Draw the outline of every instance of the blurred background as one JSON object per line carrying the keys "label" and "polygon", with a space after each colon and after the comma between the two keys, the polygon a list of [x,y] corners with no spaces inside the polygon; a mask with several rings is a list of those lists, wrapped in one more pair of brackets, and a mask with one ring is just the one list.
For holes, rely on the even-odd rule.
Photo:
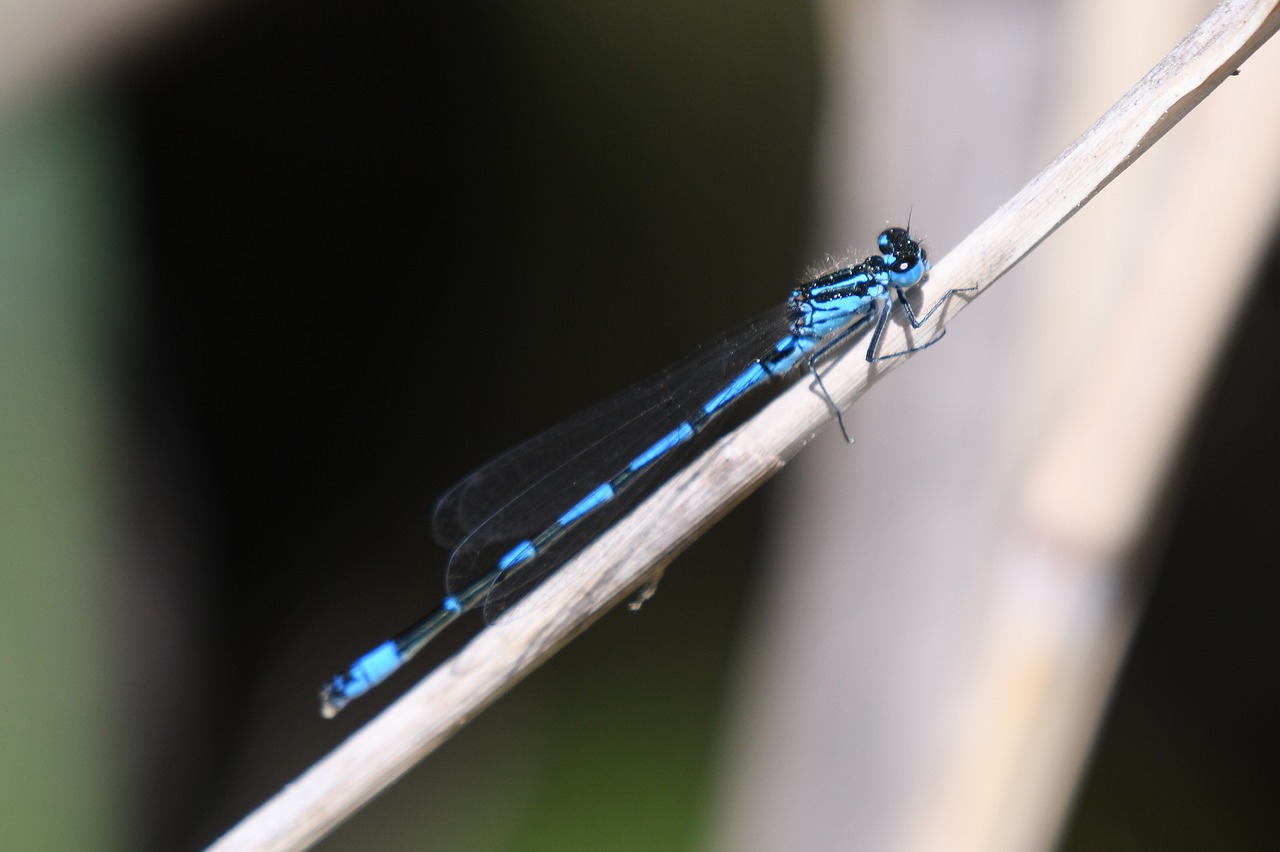
{"label": "blurred background", "polygon": [[[75,2],[7,6],[0,92],[0,672],[4,679],[0,819],[9,849],[193,849],[205,846],[357,728],[464,640],[474,620],[333,722],[318,717],[316,690],[332,673],[439,602],[444,558],[428,537],[433,499],[470,468],[777,302],[826,255],[865,255],[881,227],[908,217],[937,259],[1087,126],[1212,7],[1163,3],[1108,22],[1120,68],[1085,58],[1071,45],[1102,39],[1089,10],[1063,2],[666,3],[424,4]],[[928,792],[959,716],[934,690],[953,688],[964,667],[942,653],[974,654],[980,632],[995,536],[963,513],[1005,505],[1005,484],[1061,402],[1015,347],[1020,331],[1112,272],[1122,281],[1149,255],[1216,258],[1228,232],[1249,231],[1240,317],[1226,347],[1208,361],[1204,391],[1148,510],[1146,531],[1117,554],[1119,678],[1087,764],[1064,763],[1063,828],[1033,831],[1010,848],[1278,848],[1277,556],[1266,531],[1279,512],[1280,350],[1273,164],[1207,154],[1210,174],[1240,173],[1261,200],[1193,198],[1195,242],[1171,241],[1139,214],[1124,215],[1119,249],[1087,241],[1010,277],[953,325],[948,340],[855,406],[852,451],[832,431],[674,563],[642,613],[613,612],[320,845],[326,849],[774,849],[802,816],[805,848],[929,848]],[[803,766],[806,750],[768,744],[769,719],[804,723],[852,783]],[[841,640],[815,631],[819,655],[842,641],[856,660],[799,680],[800,640],[825,618],[855,631]],[[863,743],[847,747],[777,695],[814,697]],[[837,554],[831,572],[863,585],[835,594],[818,584],[817,544]],[[1100,348],[1090,333],[1050,332],[1068,362]],[[1223,282],[1195,276],[1188,299],[1217,303]],[[1108,668],[1080,723],[1086,733],[1107,699]],[[1114,319],[1108,292],[1090,298],[1093,319]],[[1240,114],[1215,121],[1236,136],[1254,135]],[[1152,180],[1190,172],[1186,149]],[[1033,303],[1018,290],[1051,286],[1057,302]],[[771,747],[789,757],[753,781]],[[986,449],[961,451],[957,430]]]}

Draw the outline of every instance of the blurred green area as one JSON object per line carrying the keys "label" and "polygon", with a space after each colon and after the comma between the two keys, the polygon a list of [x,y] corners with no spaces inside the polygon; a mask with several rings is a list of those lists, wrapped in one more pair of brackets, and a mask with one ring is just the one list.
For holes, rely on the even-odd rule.
{"label": "blurred green area", "polygon": [[0,698],[0,762],[0,817],[6,849],[98,849],[123,836],[127,779],[122,777],[112,668],[119,665],[113,590],[106,574],[112,537],[108,487],[119,402],[110,383],[112,359],[118,352],[128,279],[118,137],[112,117],[88,91],[61,91],[49,100],[25,105],[0,117],[0,480],[0,675],[7,687]]}

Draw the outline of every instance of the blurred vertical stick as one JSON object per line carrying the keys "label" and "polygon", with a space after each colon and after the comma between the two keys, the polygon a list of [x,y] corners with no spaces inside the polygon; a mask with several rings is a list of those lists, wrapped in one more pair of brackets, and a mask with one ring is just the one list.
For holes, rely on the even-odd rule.
{"label": "blurred vertical stick", "polygon": [[[787,493],[793,526],[779,544],[781,581],[767,598],[764,646],[749,672],[749,694],[718,839],[722,848],[1038,849],[1054,841],[1139,608],[1126,595],[1130,553],[1143,537],[1172,460],[1273,222],[1280,177],[1277,50],[1270,46],[1017,273],[1038,283],[968,316],[933,355],[859,406],[854,453],[830,443],[797,462],[810,477]],[[831,233],[859,233],[849,207],[878,213],[908,189],[919,229],[936,241],[993,198],[1100,111],[1193,24],[1204,5],[1081,3],[1050,10],[1033,3],[947,9],[935,3],[830,4],[832,68],[855,78],[830,82],[837,138],[828,140],[826,181],[840,196],[825,207]],[[1050,125],[1050,150],[1034,155],[1027,142],[1039,118]],[[1056,78],[1065,90],[1057,97],[1044,95]]]}
{"label": "blurred vertical stick", "polygon": [[[1096,278],[1099,297],[1072,328],[1053,328],[1053,306],[1034,334],[1057,350],[1033,360],[1054,362],[1059,392],[1048,402],[1053,414],[1027,436],[1031,453],[1014,481],[1008,515],[995,531],[991,591],[972,689],[963,702],[963,734],[936,785],[932,819],[919,821],[910,848],[1051,849],[1143,601],[1134,595],[1132,555],[1145,538],[1186,433],[1275,228],[1280,186],[1280,52],[1273,43],[1251,59],[1245,70],[1191,116],[1107,198],[1038,256],[1035,268],[1045,290],[1069,299],[1084,274]],[[1074,12],[1073,41],[1063,56],[1122,55],[1157,15],[1192,21],[1201,4],[1149,4],[1149,15],[1129,30],[1117,30],[1113,5],[1084,1]],[[1073,113],[1097,90],[1069,91],[1063,105]],[[1103,262],[1082,271],[1080,258],[1102,258]]]}

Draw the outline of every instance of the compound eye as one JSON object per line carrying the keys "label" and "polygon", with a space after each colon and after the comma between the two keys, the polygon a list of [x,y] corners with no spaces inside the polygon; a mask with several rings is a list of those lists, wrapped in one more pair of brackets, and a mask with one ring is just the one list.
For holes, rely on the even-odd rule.
{"label": "compound eye", "polygon": [[916,252],[916,244],[907,231],[898,227],[891,227],[883,231],[878,238],[878,246],[882,254],[888,257],[909,256],[914,256]]}
{"label": "compound eye", "polygon": [[878,242],[878,246],[881,252],[885,254],[897,254],[897,248],[901,245],[902,239],[907,234],[899,228],[890,228],[885,230],[879,235]]}

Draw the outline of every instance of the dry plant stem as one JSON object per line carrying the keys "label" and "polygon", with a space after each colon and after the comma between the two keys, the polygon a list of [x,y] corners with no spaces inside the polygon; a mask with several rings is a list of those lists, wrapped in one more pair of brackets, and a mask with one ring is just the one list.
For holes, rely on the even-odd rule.
{"label": "dry plant stem", "polygon": [[[809,382],[801,381],[724,439],[543,584],[505,618],[482,633],[390,707],[220,839],[214,849],[298,849],[315,843],[395,780],[611,606],[632,593],[702,531],[775,472],[831,420],[828,409]],[[950,288],[990,286],[1152,144],[1230,74],[1280,26],[1277,0],[1230,0],[1222,4],[1078,140],[960,244],[932,273],[925,302]],[[905,358],[869,365],[860,357],[843,357],[823,375],[828,389],[841,405],[852,400]],[[886,332],[885,351],[903,349],[907,334],[895,324]],[[944,314],[963,308],[964,301],[955,299]],[[923,328],[913,339],[926,341],[933,331]]]}

